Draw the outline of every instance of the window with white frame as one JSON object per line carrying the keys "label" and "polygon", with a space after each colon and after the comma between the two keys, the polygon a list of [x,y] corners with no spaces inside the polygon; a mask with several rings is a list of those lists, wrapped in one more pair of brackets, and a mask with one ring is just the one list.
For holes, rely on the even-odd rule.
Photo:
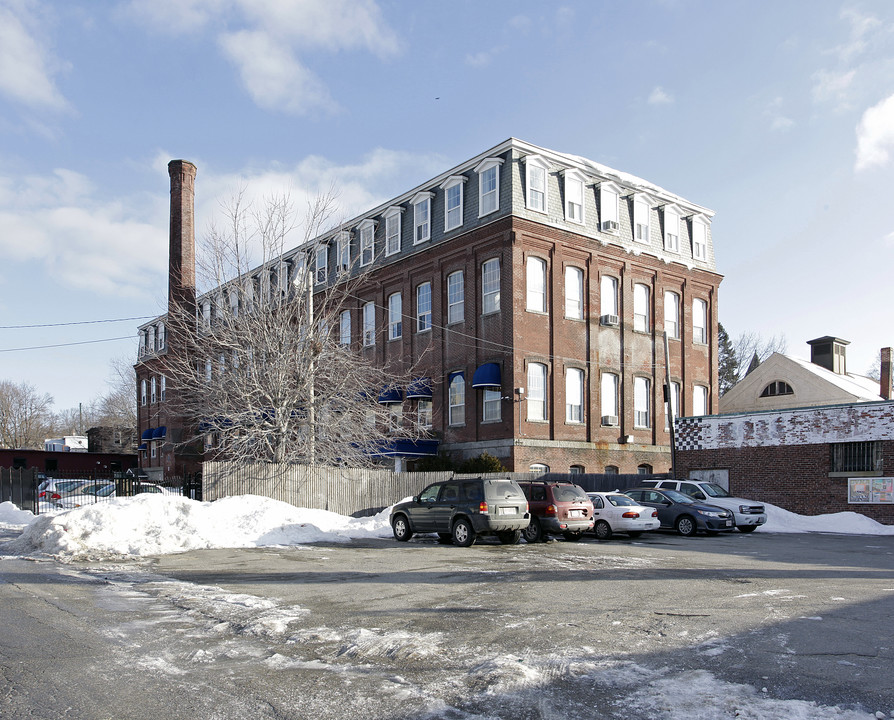
{"label": "window with white frame", "polygon": [[460,322],[464,320],[464,271],[457,271],[447,275],[447,299],[448,303],[447,318],[448,324]]}
{"label": "window with white frame", "polygon": [[464,202],[463,188],[467,178],[464,176],[451,176],[439,187],[444,190],[445,204],[445,221],[444,230],[446,232],[461,226],[463,222]]}
{"label": "window with white frame", "polygon": [[360,238],[360,266],[368,266],[374,261],[374,237],[375,225],[374,221],[366,219],[358,226]]}
{"label": "window with white frame", "polygon": [[693,405],[692,412],[693,416],[702,416],[708,414],[708,390],[707,386],[699,385],[694,385],[693,390]]}
{"label": "window with white frame", "polygon": [[211,302],[206,300],[202,304],[202,318],[203,326],[206,330],[211,327],[212,310],[212,306]]}
{"label": "window with white frame", "polygon": [[545,421],[547,417],[546,413],[547,407],[546,400],[547,366],[541,363],[529,363],[527,374],[527,415],[529,421]]}
{"label": "window with white frame", "polygon": [[584,474],[585,470],[584,466],[580,465],[571,465],[569,468],[569,474]]}
{"label": "window with white frame", "polygon": [[604,372],[601,377],[600,392],[601,396],[600,405],[603,425],[617,425],[619,412],[619,376],[614,373]]}
{"label": "window with white frame", "polygon": [[485,314],[500,311],[500,263],[499,258],[493,258],[482,263],[482,313]]}
{"label": "window with white frame", "polygon": [[648,332],[650,328],[650,313],[649,309],[650,303],[650,295],[649,286],[642,284],[634,284],[634,330],[641,332]]}
{"label": "window with white frame", "polygon": [[609,232],[615,234],[619,233],[619,199],[620,195],[619,188],[611,183],[600,183],[600,230],[604,232]]}
{"label": "window with white frame", "polygon": [[665,431],[669,431],[670,427],[670,420],[671,414],[674,418],[678,417],[680,402],[680,384],[675,381],[671,381],[669,394],[670,398],[670,413],[667,411],[669,410],[667,401],[664,403],[665,409]]}
{"label": "window with white frame", "polygon": [[213,366],[213,362],[211,358],[207,358],[205,362],[205,378],[206,382],[210,382],[212,380]]}
{"label": "window with white frame", "polygon": [[328,246],[324,244],[317,247],[315,256],[316,260],[315,266],[316,270],[315,279],[317,284],[325,283],[328,275]]}
{"label": "window with white frame", "polygon": [[565,392],[566,398],[566,423],[583,423],[584,374],[583,370],[578,368],[569,368],[566,372]]}
{"label": "window with white frame", "polygon": [[433,410],[433,404],[431,399],[419,399],[417,402],[417,422],[420,428],[428,430],[432,428]]}
{"label": "window with white frame", "polygon": [[707,225],[701,217],[693,217],[692,222],[692,247],[693,259],[701,261],[705,261],[707,257]]}
{"label": "window with white frame", "polygon": [[574,170],[568,171],[567,169],[564,174],[565,208],[565,217],[566,221],[582,224],[584,221],[584,193],[585,181],[584,177]]}
{"label": "window with white frame", "polygon": [[583,319],[583,270],[573,266],[566,266],[565,273],[565,317],[572,319]]}
{"label": "window with white frame", "polygon": [[401,403],[392,403],[388,405],[388,418],[389,430],[392,432],[397,432],[401,429],[403,422],[403,407]]}
{"label": "window with white frame", "polygon": [[166,398],[166,376],[162,375],[160,377],[160,399],[163,403]]}
{"label": "window with white frame", "polygon": [[680,296],[674,292],[666,291],[664,297],[664,330],[670,339],[680,339]]}
{"label": "window with white frame", "polygon": [[430,330],[432,326],[432,307],[431,282],[425,282],[418,285],[416,291],[416,304],[417,332],[422,332]]}
{"label": "window with white frame", "polygon": [[543,474],[548,473],[550,469],[549,466],[543,463],[534,463],[529,466],[529,473]]}
{"label": "window with white frame", "polygon": [[529,311],[546,313],[546,261],[538,257],[528,256],[526,263],[526,309]]}
{"label": "window with white frame", "polygon": [[399,339],[402,335],[402,297],[400,292],[391,294],[388,298],[388,332],[389,340]]}
{"label": "window with white frame", "polygon": [[157,403],[157,381],[155,377],[150,378],[150,403]]}
{"label": "window with white frame", "polygon": [[676,253],[680,253],[680,244],[679,239],[680,223],[679,210],[674,206],[668,205],[664,207],[664,246],[666,251]]}
{"label": "window with white frame", "polygon": [[351,314],[350,310],[345,310],[340,313],[339,330],[339,342],[343,345],[351,345]]}
{"label": "window with white frame", "polygon": [[618,279],[612,276],[606,275],[602,275],[600,281],[600,316],[608,316],[619,317],[618,306]]}
{"label": "window with white frame", "polygon": [[159,350],[164,350],[166,346],[166,329],[164,323],[159,323],[157,333],[157,346]]}
{"label": "window with white frame", "polygon": [[239,314],[240,302],[239,291],[237,287],[231,287],[228,293],[231,317],[236,318]]}
{"label": "window with white frame", "polygon": [[362,315],[363,335],[363,342],[364,346],[375,346],[375,306],[373,302],[368,302],[363,305]]}
{"label": "window with white frame", "polygon": [[414,245],[429,240],[431,236],[431,227],[430,223],[431,211],[431,203],[432,193],[428,192],[420,192],[412,200],[414,220]]}
{"label": "window with white frame", "polygon": [[147,336],[146,347],[148,352],[154,352],[156,348],[155,345],[155,326],[148,327]]}
{"label": "window with white frame", "polygon": [[348,269],[350,265],[350,235],[346,232],[342,232],[338,234],[337,241],[337,271],[344,271]]}
{"label": "window with white frame", "polygon": [[547,197],[548,166],[544,159],[534,154],[524,157],[526,181],[526,205],[528,209],[544,213],[548,211]]}
{"label": "window with white frame", "polygon": [[478,176],[479,188],[479,217],[497,211],[499,207],[499,171],[503,160],[499,158],[487,158],[474,169]]}
{"label": "window with white frame", "polygon": [[385,213],[385,255],[388,256],[398,253],[401,249],[401,218],[402,208],[395,206],[391,206]]}
{"label": "window with white frame", "polygon": [[483,393],[483,421],[488,422],[493,422],[501,420],[501,409],[502,393],[501,389],[484,388]]}
{"label": "window with white frame", "polygon": [[651,207],[649,202],[645,196],[641,195],[634,195],[634,215],[633,222],[634,232],[633,236],[636,241],[646,243],[650,242],[650,223]]}
{"label": "window with white frame", "polygon": [[634,426],[640,428],[650,428],[651,382],[648,378],[640,377],[634,377]]}
{"label": "window with white frame", "polygon": [[465,382],[463,373],[455,373],[450,376],[448,387],[448,421],[451,426],[463,425],[465,422]]}
{"label": "window with white frame", "polygon": [[141,400],[140,401],[141,406],[145,406],[147,403],[147,383],[145,379],[142,379],[140,385],[140,396]]}
{"label": "window with white frame", "polygon": [[707,305],[706,301],[697,298],[693,300],[693,308],[692,312],[693,318],[693,342],[701,344],[707,344],[708,340],[707,325]]}

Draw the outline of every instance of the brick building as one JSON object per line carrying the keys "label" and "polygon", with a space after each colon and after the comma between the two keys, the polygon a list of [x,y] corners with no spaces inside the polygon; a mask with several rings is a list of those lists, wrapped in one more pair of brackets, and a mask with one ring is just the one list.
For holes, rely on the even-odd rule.
{"label": "brick building", "polygon": [[810,515],[848,511],[858,512],[881,522],[894,525],[894,400],[820,407],[796,408],[679,419],[675,424],[677,444],[676,464],[679,477],[712,479],[724,485],[735,495],[774,504],[796,513]]}
{"label": "brick building", "polygon": [[[338,230],[286,253],[278,264],[280,274],[308,263],[320,288],[332,282],[342,264],[368,273],[344,312],[336,332],[372,362],[387,367],[412,367],[422,382],[381,400],[430,420],[432,438],[456,460],[488,452],[516,470],[548,468],[558,472],[661,472],[671,466],[663,389],[665,374],[664,331],[669,333],[671,397],[678,414],[695,415],[717,411],[717,289],[722,277],[715,272],[711,227],[712,212],[652,184],[585,159],[509,139],[343,224]],[[176,421],[165,414],[166,383],[152,360],[176,343],[165,335],[164,317],[141,327],[140,359],[136,366],[143,465],[171,472],[196,460],[173,456]],[[177,160],[172,164],[171,295],[195,290],[187,267],[194,255],[191,197],[195,167]],[[196,299],[198,318],[211,316],[217,301],[212,293]]]}

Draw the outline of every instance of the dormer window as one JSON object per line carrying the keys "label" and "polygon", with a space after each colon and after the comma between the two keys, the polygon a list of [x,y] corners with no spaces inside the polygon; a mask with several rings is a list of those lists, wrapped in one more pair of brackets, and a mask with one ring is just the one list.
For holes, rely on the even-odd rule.
{"label": "dormer window", "polygon": [[700,261],[707,261],[707,221],[701,216],[693,216],[691,224],[692,232],[692,251],[693,259]]}
{"label": "dormer window", "polygon": [[667,252],[680,253],[679,233],[680,225],[680,213],[676,206],[667,204],[664,208],[664,247]]}
{"label": "dormer window", "polygon": [[461,226],[463,222],[464,200],[463,188],[467,178],[461,175],[459,176],[451,176],[439,187],[444,190],[445,202],[445,220],[444,231],[446,232]]}
{"label": "dormer window", "polygon": [[522,159],[525,164],[526,186],[526,205],[528,209],[545,214],[548,210],[547,197],[547,183],[549,166],[543,158],[537,155],[528,155]]}
{"label": "dormer window", "polygon": [[360,266],[368,266],[374,261],[374,234],[376,223],[370,219],[366,219],[360,223],[358,227],[360,240]]}
{"label": "dormer window", "polygon": [[348,270],[350,266],[350,233],[343,231],[338,233],[336,244],[337,246],[337,270],[340,272]]}
{"label": "dormer window", "polygon": [[768,384],[761,393],[759,397],[772,397],[782,395],[790,395],[794,394],[790,385],[784,381],[778,380]]}
{"label": "dormer window", "polygon": [[615,184],[608,182],[602,182],[599,189],[600,195],[600,231],[615,234],[619,234],[619,204],[620,188]]}
{"label": "dormer window", "polygon": [[584,223],[584,195],[585,177],[575,170],[567,170],[563,172],[565,197],[565,217],[566,221],[573,222],[581,224]]}
{"label": "dormer window", "polygon": [[487,158],[478,165],[475,169],[479,182],[479,217],[499,210],[499,173],[500,167],[504,161],[500,158]]}
{"label": "dormer window", "polygon": [[316,268],[315,280],[317,284],[325,283],[328,275],[328,247],[325,243],[317,247],[315,257],[315,270]]}
{"label": "dormer window", "polygon": [[401,215],[404,209],[399,206],[391,206],[385,212],[385,255],[388,256],[398,253],[401,249]]}
{"label": "dormer window", "polygon": [[431,238],[431,200],[434,194],[430,192],[420,192],[411,200],[414,210],[414,244],[416,244],[427,241]]}
{"label": "dormer window", "polygon": [[650,227],[651,205],[650,199],[644,194],[638,193],[633,196],[633,238],[638,242],[646,244],[650,242]]}

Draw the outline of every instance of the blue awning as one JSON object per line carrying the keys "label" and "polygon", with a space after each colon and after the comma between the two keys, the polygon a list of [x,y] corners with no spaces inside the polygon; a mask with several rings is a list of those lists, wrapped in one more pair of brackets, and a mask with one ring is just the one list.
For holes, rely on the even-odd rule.
{"label": "blue awning", "polygon": [[141,440],[151,440],[153,436],[153,432],[154,432],[153,428],[146,428],[148,429],[144,430],[141,436]]}
{"label": "blue awning", "polygon": [[399,387],[389,387],[383,389],[380,393],[378,399],[378,404],[398,404],[403,402],[403,394]]}
{"label": "blue awning", "polygon": [[473,375],[472,384],[473,388],[502,388],[500,365],[496,363],[485,363],[478,367]]}
{"label": "blue awning", "polygon": [[164,438],[166,435],[166,426],[160,426],[153,431],[152,436],[152,440],[156,440]]}
{"label": "blue awning", "polygon": [[146,451],[147,449],[147,444],[145,443],[143,443],[138,446],[138,450],[141,451]]}
{"label": "blue awning", "polygon": [[431,379],[427,377],[421,377],[413,380],[407,389],[407,393],[406,395],[408,399],[428,399],[432,398]]}
{"label": "blue awning", "polygon": [[380,449],[378,455],[392,457],[396,456],[403,457],[437,456],[438,452],[439,440],[435,439],[396,439],[389,442]]}

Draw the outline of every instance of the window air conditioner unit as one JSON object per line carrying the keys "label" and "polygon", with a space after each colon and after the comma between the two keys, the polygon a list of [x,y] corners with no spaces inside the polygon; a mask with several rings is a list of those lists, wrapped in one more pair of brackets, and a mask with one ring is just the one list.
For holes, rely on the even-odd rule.
{"label": "window air conditioner unit", "polygon": [[602,416],[602,426],[618,426],[618,417],[611,415]]}
{"label": "window air conditioner unit", "polygon": [[619,225],[617,221],[608,220],[602,223],[602,230],[609,232],[617,232],[619,229]]}
{"label": "window air conditioner unit", "polygon": [[614,314],[607,314],[601,316],[600,321],[601,324],[607,326],[617,326],[619,323],[619,316]]}

